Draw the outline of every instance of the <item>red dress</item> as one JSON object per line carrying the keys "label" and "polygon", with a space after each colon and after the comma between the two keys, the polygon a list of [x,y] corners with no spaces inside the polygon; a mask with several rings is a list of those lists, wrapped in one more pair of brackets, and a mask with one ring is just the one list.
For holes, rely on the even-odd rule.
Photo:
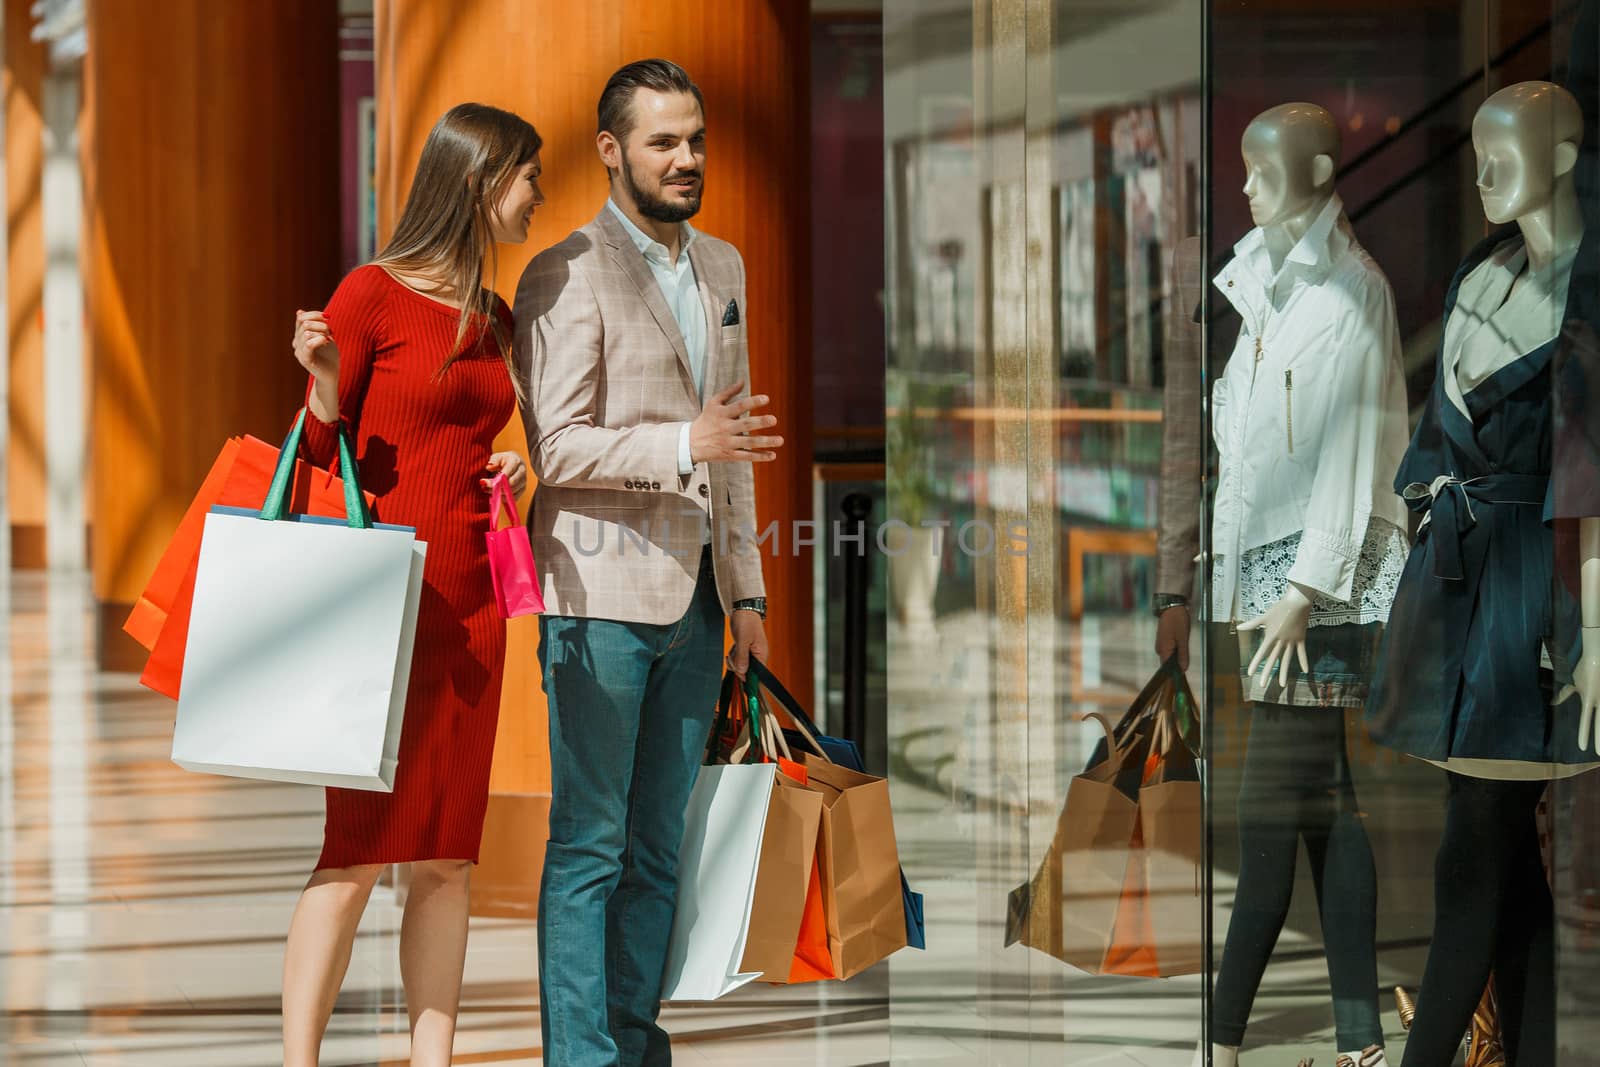
{"label": "red dress", "polygon": [[[478,859],[501,693],[506,628],[494,605],[484,533],[489,527],[489,497],[480,486],[496,437],[513,414],[516,393],[492,335],[478,326],[468,331],[464,353],[441,375],[437,372],[454,346],[460,312],[403,286],[379,266],[366,265],[348,274],[324,310],[340,355],[339,412],[350,428],[363,488],[375,495],[374,519],[414,527],[427,550],[406,710],[393,793],[330,788],[326,792],[325,839],[317,869],[432,859]],[[321,467],[338,463],[335,428],[308,416],[305,437],[309,457]],[[510,310],[498,300],[498,312],[510,325]]]}

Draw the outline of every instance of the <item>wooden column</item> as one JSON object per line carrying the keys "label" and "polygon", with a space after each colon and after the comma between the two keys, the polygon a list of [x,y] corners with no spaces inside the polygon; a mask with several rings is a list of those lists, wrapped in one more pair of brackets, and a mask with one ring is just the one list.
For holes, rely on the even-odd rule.
{"label": "wooden column", "polygon": [[[496,288],[510,300],[523,267],[537,253],[595,217],[608,192],[595,147],[597,101],[609,74],[627,62],[652,55],[683,64],[706,95],[708,134],[707,197],[696,225],[739,246],[747,265],[753,389],[770,394],[787,443],[779,461],[756,468],[758,518],[782,523],[784,554],[765,559],[774,667],[804,701],[811,699],[811,559],[789,556],[791,521],[811,518],[811,383],[807,190],[809,5],[782,0],[655,0],[648,4],[526,4],[517,0],[465,0],[447,5],[421,0],[377,0],[376,15],[379,234],[387,234],[401,206],[425,136],[440,114],[456,103],[473,100],[516,111],[542,133],[545,205],[537,215],[526,246],[502,249]],[[482,867],[474,876],[475,911],[518,914],[530,912],[537,881],[549,783],[545,701],[537,679],[536,628],[529,619],[512,625]],[[502,447],[526,448],[519,422],[507,430]]]}
{"label": "wooden column", "polygon": [[247,433],[275,441],[284,433],[302,396],[305,379],[289,351],[295,309],[322,306],[339,279],[337,5],[318,0],[218,4],[207,0],[164,0],[156,17],[146,5],[119,1],[89,5],[88,108],[96,118],[86,168],[86,262],[92,367],[93,588],[100,603],[99,648],[102,665],[115,669],[142,665],[142,652],[119,629],[183,511],[227,435]]}
{"label": "wooden column", "polygon": [[31,0],[4,0],[4,125],[6,225],[5,295],[8,360],[0,362],[8,374],[8,429],[5,513],[10,524],[12,566],[31,569],[46,566],[45,535],[44,365],[42,296],[45,260],[42,215],[43,115],[43,81],[48,59],[45,45],[31,41]]}

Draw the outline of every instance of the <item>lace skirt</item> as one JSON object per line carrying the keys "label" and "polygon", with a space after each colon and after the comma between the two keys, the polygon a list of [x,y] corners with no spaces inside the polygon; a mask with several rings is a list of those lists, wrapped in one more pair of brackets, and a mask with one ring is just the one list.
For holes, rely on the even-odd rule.
{"label": "lace skirt", "polygon": [[[1260,631],[1238,631],[1241,694],[1245,700],[1308,707],[1362,707],[1366,702],[1382,633],[1410,549],[1406,533],[1385,520],[1371,520],[1358,559],[1349,602],[1338,602],[1320,594],[1314,597],[1307,638],[1310,673],[1301,673],[1297,657],[1292,663],[1289,685],[1280,687],[1276,670],[1264,683],[1246,671],[1263,638]],[[1239,560],[1237,620],[1249,620],[1264,614],[1283,594],[1302,539],[1298,534],[1243,552]],[[1227,562],[1219,557],[1214,565],[1221,567]]]}

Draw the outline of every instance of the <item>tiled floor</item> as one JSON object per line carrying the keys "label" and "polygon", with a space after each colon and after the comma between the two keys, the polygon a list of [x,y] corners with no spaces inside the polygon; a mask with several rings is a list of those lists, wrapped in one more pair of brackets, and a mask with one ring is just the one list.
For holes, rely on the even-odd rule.
{"label": "tiled floor", "polygon": [[[318,790],[188,774],[169,763],[172,705],[141,690],[130,676],[97,673],[91,662],[87,587],[78,578],[27,576],[0,590],[0,815],[0,1020],[5,1063],[251,1067],[279,1062],[277,991],[284,928],[320,841],[321,807]],[[1145,621],[1114,620],[1033,636],[1029,656],[1055,662],[1057,714],[1020,713],[986,697],[994,669],[987,627],[955,615],[929,636],[895,635],[889,669],[897,714],[891,724],[893,791],[903,863],[927,898],[930,952],[909,951],[846,984],[745,990],[717,1004],[669,1006],[665,1016],[681,1064],[1070,1064],[1074,1067],[1186,1067],[1199,1027],[1200,979],[1090,978],[1028,948],[1003,946],[1006,895],[1037,863],[1070,768],[1081,765],[1094,736],[1066,713],[1123,701],[1149,669]],[[526,922],[473,920],[457,1064],[540,1063],[533,928]],[[326,1065],[399,1063],[407,1052],[396,955],[399,912],[381,888],[367,914],[326,1048]],[[1293,1064],[1300,1054],[1332,1065],[1331,1015],[1314,919],[1298,908],[1257,1004],[1246,1067]],[[1421,942],[1400,936],[1384,947],[1382,980],[1414,980]],[[1219,874],[1218,903],[1232,891]]]}

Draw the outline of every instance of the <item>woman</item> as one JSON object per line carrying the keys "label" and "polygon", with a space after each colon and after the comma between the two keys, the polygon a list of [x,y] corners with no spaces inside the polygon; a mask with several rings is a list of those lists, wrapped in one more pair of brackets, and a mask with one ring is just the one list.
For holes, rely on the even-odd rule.
{"label": "woman", "polygon": [[286,950],[283,1002],[285,1067],[314,1066],[370,890],[387,863],[410,862],[412,873],[400,938],[401,973],[410,1015],[413,1065],[450,1063],[467,937],[469,871],[478,856],[501,689],[505,631],[494,605],[483,534],[490,524],[487,475],[504,472],[518,493],[526,486],[525,464],[514,452],[493,453],[493,440],[511,417],[520,388],[512,371],[511,312],[482,281],[494,276],[495,244],[525,242],[532,213],[544,200],[539,188],[541,139],[532,126],[511,112],[465,103],[444,114],[426,139],[406,205],[392,239],[375,260],[347,275],[323,312],[297,312],[294,354],[311,376],[305,441],[313,463],[335,464],[338,424],[343,422],[355,446],[363,486],[375,494],[377,518],[414,527],[428,547],[398,767],[392,794],[329,788],[323,852],[292,917]]}

